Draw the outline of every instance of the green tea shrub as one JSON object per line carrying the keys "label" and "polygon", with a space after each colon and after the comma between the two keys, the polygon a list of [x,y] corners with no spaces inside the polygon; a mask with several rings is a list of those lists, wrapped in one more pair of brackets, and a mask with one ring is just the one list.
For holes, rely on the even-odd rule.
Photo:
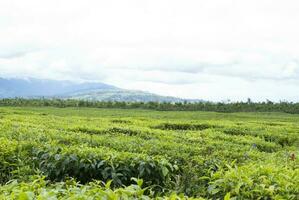
{"label": "green tea shrub", "polygon": [[155,128],[165,130],[202,130],[212,128],[216,128],[217,126],[209,124],[187,124],[171,123],[164,123],[154,127]]}
{"label": "green tea shrub", "polygon": [[[105,199],[110,200],[120,200],[139,199],[148,200],[152,199],[161,200],[187,200],[188,198],[183,195],[178,195],[174,193],[167,196],[156,197],[151,193],[150,188],[142,188],[143,181],[139,179],[132,179],[133,184],[129,186],[116,189],[112,189],[110,186],[112,182],[110,180],[105,184],[101,182],[91,182],[85,185],[80,184],[73,180],[68,180],[65,182],[60,182],[53,184],[45,180],[45,177],[32,177],[31,182],[19,182],[16,180],[12,181],[6,185],[0,186],[0,199],[11,200],[31,200],[36,199],[40,200],[59,199],[86,199],[101,200]],[[196,198],[199,200],[204,200],[201,198]]]}
{"label": "green tea shrub", "polygon": [[112,123],[123,124],[131,124],[132,122],[128,120],[120,119],[115,119],[111,120]]}
{"label": "green tea shrub", "polygon": [[294,200],[299,198],[299,169],[293,169],[286,166],[275,167],[270,164],[265,165],[261,164],[249,164],[244,166],[223,168],[215,172],[211,177],[211,181],[208,188],[209,196],[215,198],[220,198],[224,197],[228,193],[230,193],[231,197],[237,197],[237,199],[294,199]]}
{"label": "green tea shrub", "polygon": [[117,127],[113,127],[106,130],[106,132],[113,134],[122,134],[131,136],[140,134],[142,132],[140,131],[134,130],[127,128]]}
{"label": "green tea shrub", "polygon": [[242,136],[246,135],[250,135],[250,133],[248,129],[242,128],[227,128],[223,130],[223,133],[231,135],[242,135]]}
{"label": "green tea shrub", "polygon": [[[0,199],[96,199],[95,195],[102,198],[116,199],[182,199],[202,197],[210,199],[298,199],[299,139],[298,135],[299,127],[299,116],[279,113],[234,113],[230,114],[203,112],[162,112],[146,110],[104,109],[78,108],[42,108],[32,107],[6,108],[0,107],[0,187]],[[133,187],[137,187],[133,177],[144,180],[143,196],[137,196]],[[45,175],[45,180],[41,181],[39,177],[32,177],[32,175]],[[102,183],[112,181],[107,189]],[[129,120],[129,124],[121,120]],[[68,179],[74,179],[73,183]]]}
{"label": "green tea shrub", "polygon": [[145,155],[122,152],[118,152],[112,151],[106,148],[95,148],[97,149],[89,148],[68,147],[67,149],[57,148],[34,149],[33,154],[33,160],[35,167],[43,172],[49,180],[58,181],[62,181],[69,177],[74,178],[82,183],[86,183],[93,180],[99,180],[106,181],[112,179],[115,186],[128,185],[132,184],[131,178],[136,177],[140,178],[144,180],[145,185],[153,185],[166,186],[170,181],[172,176],[172,172],[176,172],[177,168],[169,163],[165,158],[152,158]]}
{"label": "green tea shrub", "polygon": [[95,129],[84,127],[78,127],[70,129],[69,128],[70,131],[79,132],[90,134],[102,134],[104,133],[103,130]]}
{"label": "green tea shrub", "polygon": [[15,141],[8,140],[4,138],[0,138],[0,150],[1,148],[0,155],[0,183],[4,183],[10,179],[12,178],[12,172],[17,169],[18,157],[18,143]]}

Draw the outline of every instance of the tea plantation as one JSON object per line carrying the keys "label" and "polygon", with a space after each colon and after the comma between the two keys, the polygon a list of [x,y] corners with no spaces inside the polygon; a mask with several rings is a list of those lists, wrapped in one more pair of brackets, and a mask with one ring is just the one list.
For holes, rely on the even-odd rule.
{"label": "tea plantation", "polygon": [[228,113],[173,111],[160,111],[133,109],[66,108],[39,107],[0,107],[0,199],[10,200],[53,199],[170,199],[264,199],[299,199],[299,115],[293,114],[271,113]]}

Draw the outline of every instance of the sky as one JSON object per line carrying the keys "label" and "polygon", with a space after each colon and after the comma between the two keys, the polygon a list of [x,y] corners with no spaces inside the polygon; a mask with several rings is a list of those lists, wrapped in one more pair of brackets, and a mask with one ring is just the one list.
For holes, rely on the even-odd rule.
{"label": "sky", "polygon": [[291,101],[299,101],[299,0],[147,0],[7,0],[0,0],[0,77],[30,77],[48,79],[83,81],[99,81],[127,89],[143,90],[162,95],[218,101],[238,101],[250,98],[255,101],[263,101],[267,99],[274,101],[284,100]]}

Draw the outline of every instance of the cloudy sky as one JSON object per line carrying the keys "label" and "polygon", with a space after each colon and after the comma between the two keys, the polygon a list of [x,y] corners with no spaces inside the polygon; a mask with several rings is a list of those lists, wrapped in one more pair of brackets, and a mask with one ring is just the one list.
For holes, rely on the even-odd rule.
{"label": "cloudy sky", "polygon": [[243,100],[249,97],[257,101],[268,99],[279,100],[299,101],[299,0],[159,0],[0,0],[0,77],[28,77],[82,81],[87,80],[105,82],[124,88],[150,91],[158,94],[218,101],[223,100]]}

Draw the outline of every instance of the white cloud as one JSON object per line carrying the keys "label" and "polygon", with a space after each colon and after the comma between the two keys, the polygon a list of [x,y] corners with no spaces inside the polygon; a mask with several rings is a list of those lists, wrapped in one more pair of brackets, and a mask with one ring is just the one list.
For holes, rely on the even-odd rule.
{"label": "white cloud", "polygon": [[299,2],[295,0],[265,0],[261,1],[229,0],[218,1],[214,0],[130,0],[126,1],[116,0],[105,1],[97,0],[79,1],[65,0],[29,0],[25,1],[17,0],[1,0],[0,5],[0,76],[29,76],[54,79],[95,80],[107,82],[122,87],[134,89],[142,89],[161,94],[213,100],[230,99],[236,100],[251,97],[256,100],[273,99],[299,100],[299,96],[296,88],[299,83],[299,52],[298,39]]}

